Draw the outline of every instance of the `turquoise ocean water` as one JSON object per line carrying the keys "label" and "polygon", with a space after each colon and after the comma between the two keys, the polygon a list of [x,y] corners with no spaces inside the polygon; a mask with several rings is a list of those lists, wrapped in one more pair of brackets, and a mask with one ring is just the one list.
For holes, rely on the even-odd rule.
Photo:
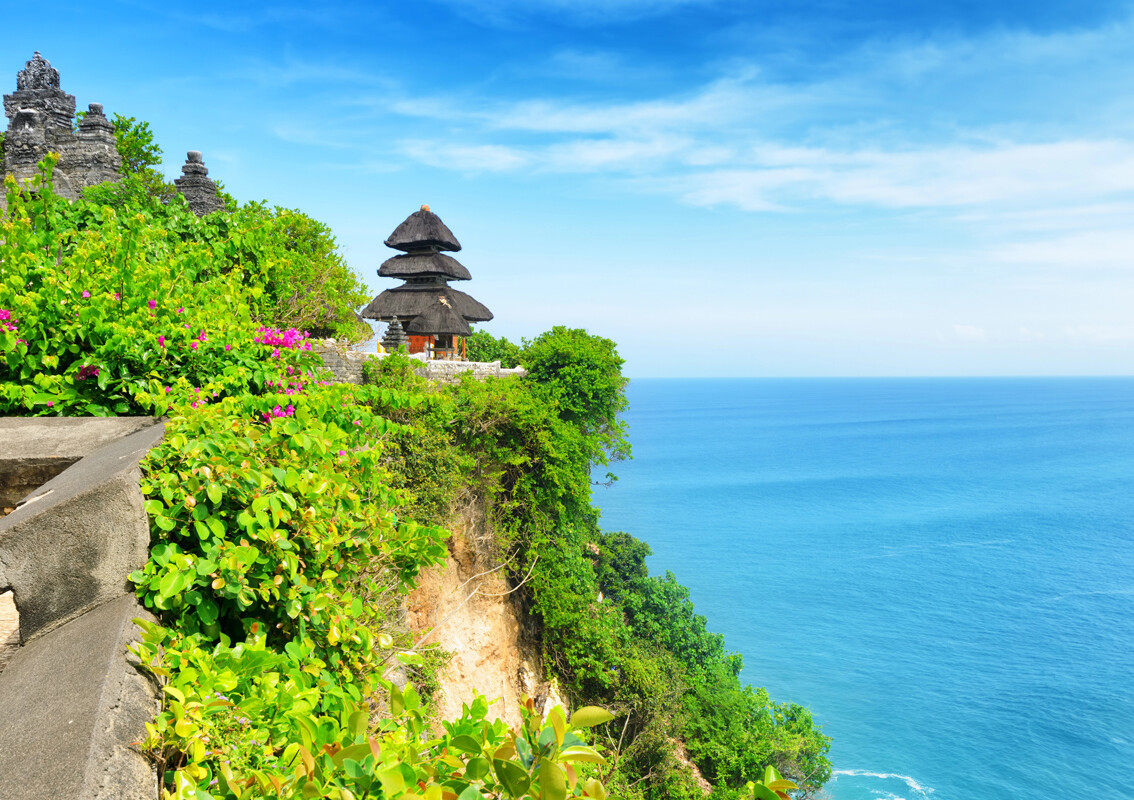
{"label": "turquoise ocean water", "polygon": [[908,800],[1024,800],[1065,794],[1107,800],[1134,799],[1134,379],[919,379],[635,380],[628,388],[633,461],[617,465],[618,483],[595,492],[605,529],[627,531],[651,543],[651,572],[673,571],[730,649],[744,654],[744,681],[766,686],[774,698],[808,705],[833,741],[836,775],[827,788],[833,799],[904,798]]}

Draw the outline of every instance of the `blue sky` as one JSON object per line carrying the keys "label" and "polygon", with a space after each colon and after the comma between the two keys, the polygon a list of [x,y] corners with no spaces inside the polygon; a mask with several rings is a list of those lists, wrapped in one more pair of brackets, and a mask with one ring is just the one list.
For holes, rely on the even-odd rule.
{"label": "blue sky", "polygon": [[381,242],[406,215],[428,202],[460,239],[473,282],[461,285],[497,315],[485,329],[517,339],[558,324],[580,326],[618,341],[630,376],[987,375],[1131,374],[1134,347],[1134,5],[1121,3],[652,0],[404,0],[398,3],[61,2],[46,11],[27,3],[8,11],[1,33],[0,83],[7,92],[34,49],[50,59],[83,109],[89,101],[150,122],[166,154],[165,172],[177,175],[186,149],[202,149],[206,164],[236,197],[299,208],[332,226],[349,262],[378,291],[394,282],[377,279],[376,268],[390,253]]}

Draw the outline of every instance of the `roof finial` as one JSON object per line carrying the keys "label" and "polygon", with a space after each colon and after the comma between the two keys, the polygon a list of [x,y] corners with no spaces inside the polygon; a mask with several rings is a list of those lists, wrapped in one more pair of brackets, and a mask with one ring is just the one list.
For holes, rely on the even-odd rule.
{"label": "roof finial", "polygon": [[430,208],[428,204],[423,204],[420,208],[421,211],[430,212]]}

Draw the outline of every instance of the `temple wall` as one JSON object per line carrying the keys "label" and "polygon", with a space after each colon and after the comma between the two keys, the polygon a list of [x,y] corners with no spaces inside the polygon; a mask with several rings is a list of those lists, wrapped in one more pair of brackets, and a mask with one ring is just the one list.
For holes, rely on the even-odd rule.
{"label": "temple wall", "polygon": [[[455,382],[461,373],[470,372],[479,380],[489,377],[521,376],[527,374],[523,368],[503,368],[499,361],[491,362],[450,361],[446,360],[426,360],[423,355],[416,354],[409,356],[422,362],[417,371],[418,375],[440,382]],[[325,340],[312,349],[323,359],[324,365],[332,372],[334,382],[363,384],[363,364],[370,358],[382,359],[385,354],[363,353],[331,340]]]}

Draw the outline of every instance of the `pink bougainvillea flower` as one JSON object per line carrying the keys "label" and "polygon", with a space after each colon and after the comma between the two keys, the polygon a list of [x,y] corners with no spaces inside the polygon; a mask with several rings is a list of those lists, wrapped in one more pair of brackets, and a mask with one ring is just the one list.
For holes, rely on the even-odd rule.
{"label": "pink bougainvillea flower", "polygon": [[50,400],[46,402],[46,405],[49,407],[53,407],[54,405],[54,401],[50,401]]}
{"label": "pink bougainvillea flower", "polygon": [[86,380],[86,379],[98,376],[100,369],[97,365],[85,365],[80,367],[77,376],[77,380]]}
{"label": "pink bougainvillea flower", "polygon": [[345,456],[347,451],[339,449],[338,454],[340,456]]}
{"label": "pink bougainvillea flower", "polygon": [[171,392],[171,387],[169,386],[165,386],[164,389],[167,394]]}
{"label": "pink bougainvillea flower", "polygon": [[181,314],[184,313],[184,309],[183,307],[179,307],[176,312],[177,314]]}
{"label": "pink bougainvillea flower", "polygon": [[148,301],[148,306],[152,311],[152,309],[156,309],[157,303],[155,300],[152,300]]}
{"label": "pink bougainvillea flower", "polygon": [[85,300],[85,298],[90,298],[91,296],[90,292],[86,290],[82,291],[82,296]]}
{"label": "pink bougainvillea flower", "polygon": [[165,338],[163,335],[159,335],[158,338],[158,342],[159,346],[164,347],[166,342]]}
{"label": "pink bougainvillea flower", "polygon": [[120,293],[116,292],[114,294],[114,299],[117,301],[121,300],[121,298]]}
{"label": "pink bougainvillea flower", "polygon": [[198,347],[198,341],[194,341],[190,343],[190,348],[196,350]]}
{"label": "pink bougainvillea flower", "polygon": [[231,351],[232,347],[232,345],[230,344],[226,344],[224,349],[225,349],[226,353],[228,351]]}
{"label": "pink bougainvillea flower", "polygon": [[289,405],[283,410],[278,404],[271,410],[262,414],[265,421],[269,422],[274,418],[293,416],[295,411],[294,406]]}

